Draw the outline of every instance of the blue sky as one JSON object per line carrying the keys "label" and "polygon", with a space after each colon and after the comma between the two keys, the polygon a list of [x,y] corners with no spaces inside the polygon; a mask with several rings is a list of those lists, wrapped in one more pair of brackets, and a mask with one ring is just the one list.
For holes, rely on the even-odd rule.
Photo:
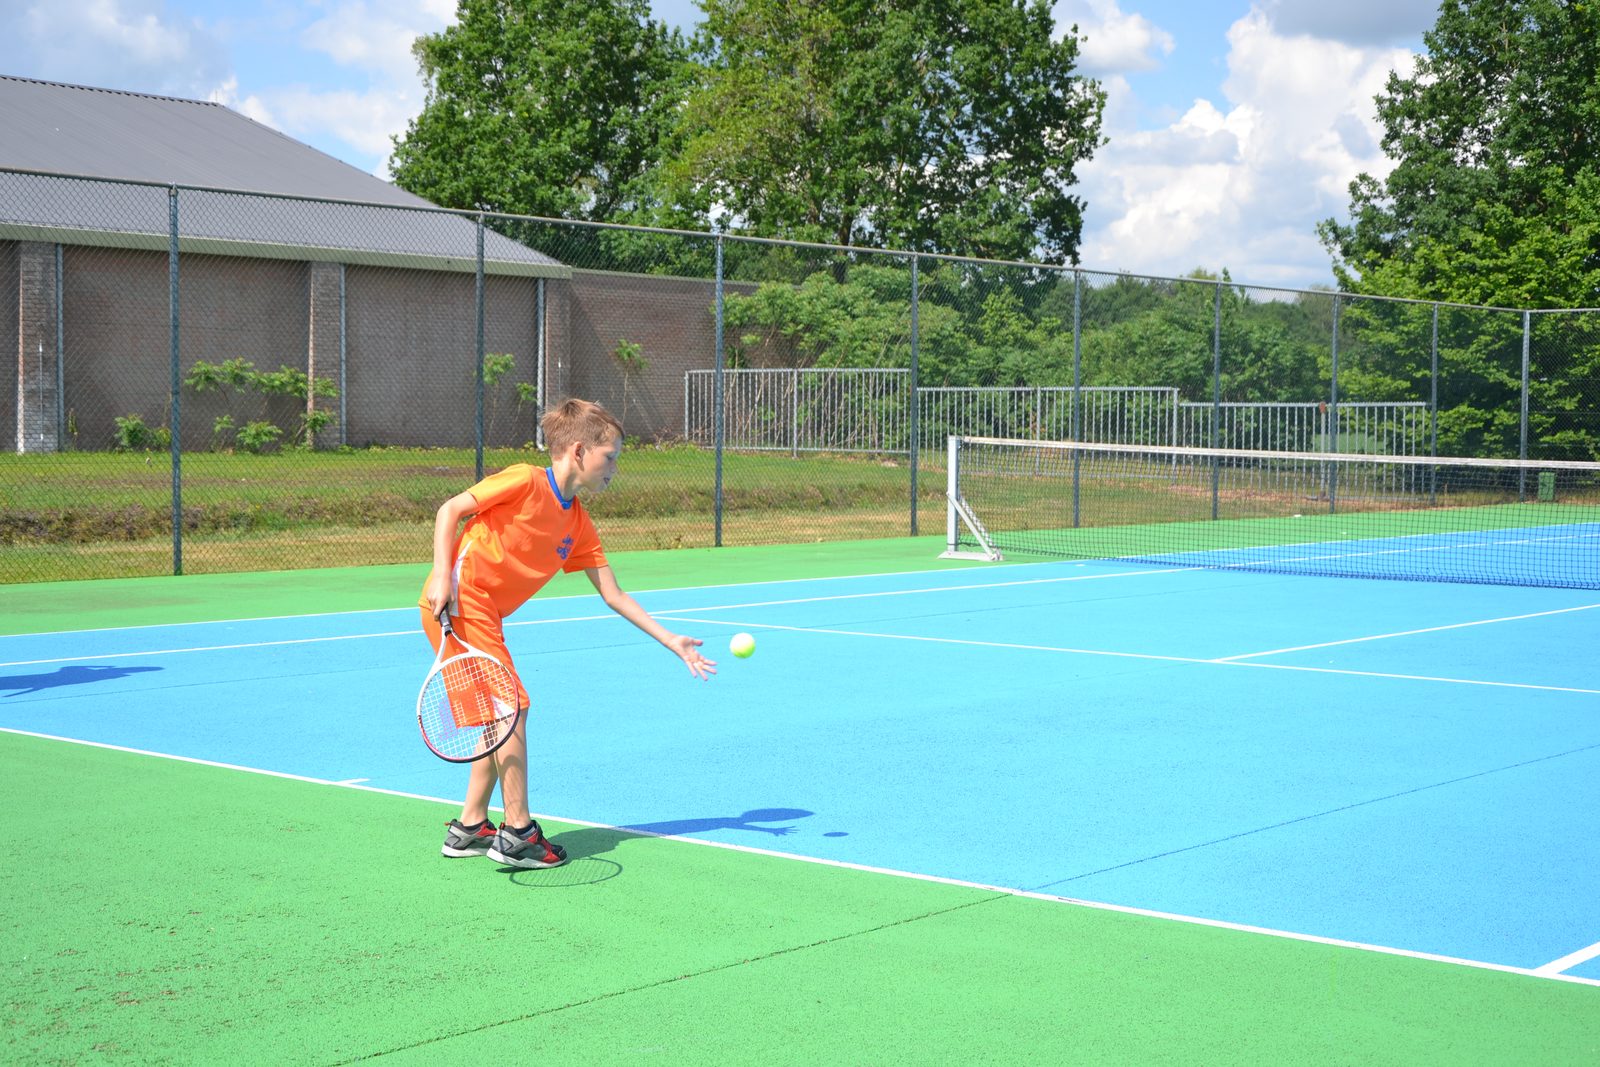
{"label": "blue sky", "polygon": [[[1393,165],[1382,155],[1372,101],[1391,70],[1408,71],[1438,8],[1433,0],[1056,0],[1059,33],[1076,24],[1083,41],[1080,70],[1100,80],[1108,94],[1106,144],[1080,172],[1079,192],[1088,203],[1081,260],[1087,268],[1175,275],[1197,268],[1228,270],[1236,281],[1300,288],[1332,283],[1328,257],[1314,235],[1317,220],[1347,214],[1349,180],[1362,171],[1382,176]],[[444,28],[454,16],[455,0],[0,0],[0,73],[217,101],[369,172],[386,177],[390,144],[421,106],[423,92],[409,48],[416,35]],[[700,16],[694,0],[651,0],[656,17],[689,31]]]}

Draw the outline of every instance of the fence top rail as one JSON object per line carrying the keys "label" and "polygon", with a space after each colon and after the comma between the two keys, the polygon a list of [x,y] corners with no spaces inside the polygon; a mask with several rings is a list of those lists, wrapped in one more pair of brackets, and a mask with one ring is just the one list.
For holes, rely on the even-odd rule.
{"label": "fence top rail", "polygon": [[1534,460],[1297,451],[1214,448],[1039,440],[953,435],[948,439],[964,445],[984,445],[1053,451],[1115,453],[1176,459],[1195,458],[1242,459],[1278,459],[1308,462],[1387,464],[1430,467],[1471,467],[1522,470],[1568,470],[1600,474],[1600,463],[1564,460]]}
{"label": "fence top rail", "polygon": [[1180,406],[1197,408],[1272,409],[1292,408],[1297,409],[1336,408],[1340,409],[1363,408],[1398,408],[1425,409],[1429,406],[1427,401],[1341,401],[1336,404],[1316,401],[1304,402],[1275,401],[1241,402],[1182,401]]}
{"label": "fence top rail", "polygon": [[[837,368],[811,367],[809,368],[727,368],[720,372],[728,376],[773,374],[778,375],[807,374],[836,374],[843,372],[852,374],[895,375],[909,375],[909,368]],[[685,376],[697,376],[714,375],[719,372],[714,368],[692,368],[685,371]]]}
{"label": "fence top rail", "polygon": [[1077,265],[1005,260],[988,260],[950,254],[828,244],[738,234],[640,226],[630,224],[567,219],[480,210],[447,208],[428,203],[404,204],[329,198],[307,195],[108,176],[69,173],[0,165],[0,173],[134,186],[412,212],[445,214],[472,219],[530,222],[582,228],[601,229],[815,249],[853,254],[1019,268],[1061,274],[1069,273],[1080,279],[1084,274],[1144,281],[1156,281],[1329,297],[1336,299],[1381,301],[1463,309],[1532,314],[1596,313],[1600,308],[1514,308],[1346,292],[1342,290],[1264,286],[1229,280],[1188,278],[1091,269]]}

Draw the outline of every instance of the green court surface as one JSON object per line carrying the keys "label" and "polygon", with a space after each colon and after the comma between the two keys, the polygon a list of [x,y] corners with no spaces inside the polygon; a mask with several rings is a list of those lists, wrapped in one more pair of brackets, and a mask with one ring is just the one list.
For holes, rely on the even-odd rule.
{"label": "green court surface", "polygon": [[517,1054],[604,1063],[1593,1063],[1600,1054],[1600,1011],[1593,988],[1151,918],[593,828],[547,825],[574,858],[567,868],[485,877],[484,860],[447,861],[437,855],[438,826],[454,812],[445,804],[16,735],[0,735],[0,793],[12,811],[61,809],[47,854],[34,834],[8,834],[4,867],[5,1059],[8,1063],[142,1062],[338,1063],[379,1056],[401,1063],[478,1063]]}
{"label": "green court surface", "polygon": [[[1143,915],[551,820],[545,828],[573,857],[563,869],[509,873],[482,859],[443,860],[437,843],[456,804],[0,731],[0,797],[17,817],[0,850],[0,958],[5,966],[0,1063],[473,1063],[529,1059],[602,1064],[1600,1064],[1600,989],[1578,984]],[[0,588],[0,614],[8,633],[395,607],[414,603],[422,568],[147,579]],[[937,538],[781,549],[727,549],[616,558],[624,587],[642,589],[935,568]],[[986,847],[984,826],[929,823],[929,849]],[[556,592],[589,592],[580,576]]]}

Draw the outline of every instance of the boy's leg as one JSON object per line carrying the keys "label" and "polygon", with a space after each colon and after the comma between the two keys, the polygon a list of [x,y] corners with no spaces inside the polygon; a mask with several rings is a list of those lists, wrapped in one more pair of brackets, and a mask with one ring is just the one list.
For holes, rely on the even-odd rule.
{"label": "boy's leg", "polygon": [[500,784],[504,823],[521,828],[529,823],[526,749],[527,711],[523,709],[512,735],[491,757],[473,763],[467,797],[462,816],[462,822],[476,822],[487,818],[487,807],[496,782]]}

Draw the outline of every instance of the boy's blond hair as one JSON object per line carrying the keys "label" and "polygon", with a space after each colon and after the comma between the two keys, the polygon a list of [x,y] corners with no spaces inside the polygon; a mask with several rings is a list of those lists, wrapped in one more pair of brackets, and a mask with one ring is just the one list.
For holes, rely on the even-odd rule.
{"label": "boy's blond hair", "polygon": [[614,435],[620,443],[623,436],[623,428],[620,422],[600,404],[572,397],[544,414],[541,422],[547,450],[552,457],[563,453],[573,444],[598,446],[607,443]]}

